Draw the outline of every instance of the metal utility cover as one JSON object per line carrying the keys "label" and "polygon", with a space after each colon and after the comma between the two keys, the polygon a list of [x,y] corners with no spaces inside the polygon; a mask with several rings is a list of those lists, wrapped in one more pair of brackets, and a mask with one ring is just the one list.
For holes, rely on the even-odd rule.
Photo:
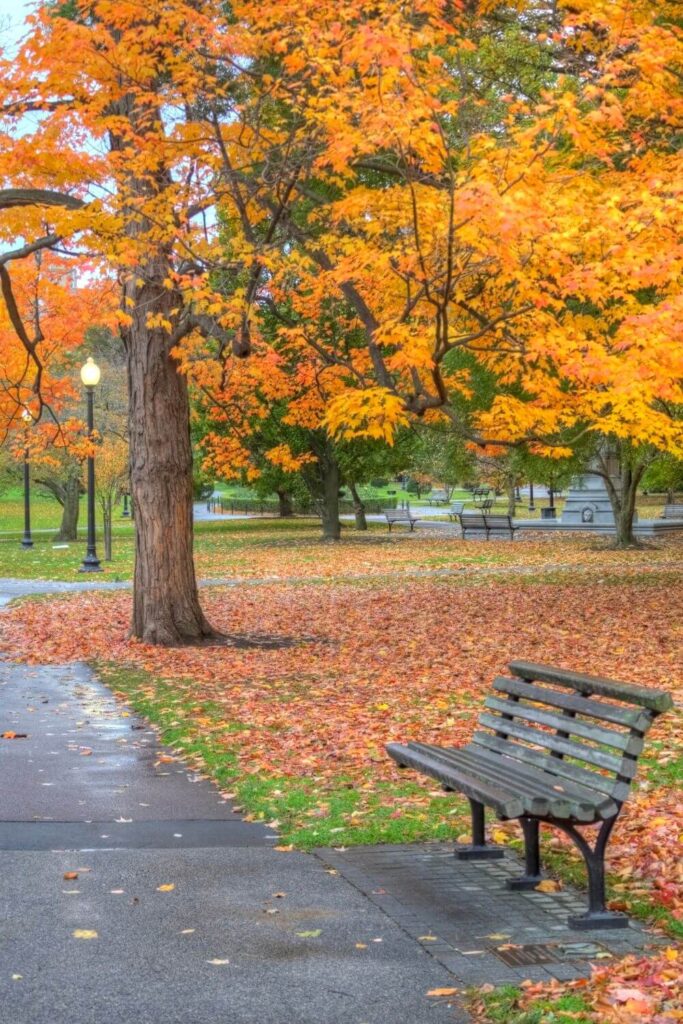
{"label": "metal utility cover", "polygon": [[528,944],[524,945],[506,944],[491,950],[508,966],[527,966],[546,963],[557,963],[569,959],[580,959],[589,960],[602,957],[609,954],[605,946],[599,943],[588,942],[584,943],[579,943]]}
{"label": "metal utility cover", "polygon": [[511,944],[495,948],[493,952],[508,966],[514,967],[559,962],[554,946],[547,944],[538,944],[516,945]]}

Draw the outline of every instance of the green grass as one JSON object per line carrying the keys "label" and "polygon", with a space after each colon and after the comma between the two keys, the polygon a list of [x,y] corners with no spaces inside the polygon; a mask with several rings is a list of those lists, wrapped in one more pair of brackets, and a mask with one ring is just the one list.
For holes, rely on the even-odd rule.
{"label": "green grass", "polygon": [[477,1001],[490,1024],[590,1024],[593,1020],[589,1004],[577,993],[568,993],[550,998],[534,1000],[534,1005],[523,1011],[520,1007],[521,990],[512,986],[505,986],[484,994],[476,990],[470,994],[469,1002]]}
{"label": "green grass", "polygon": [[650,741],[646,749],[639,760],[639,769],[645,772],[648,780],[654,787],[664,787],[678,789],[683,788],[683,753],[670,754],[668,747],[661,741]]}
{"label": "green grass", "polygon": [[[251,775],[240,770],[236,749],[230,742],[231,734],[249,727],[245,723],[225,721],[225,708],[210,701],[194,702],[182,698],[170,683],[154,679],[143,672],[103,662],[95,667],[102,681],[123,697],[127,705],[158,727],[161,740],[214,779],[222,790],[233,794],[235,803],[253,819],[276,823],[282,842],[306,850],[329,845],[340,846],[381,843],[399,843],[435,839],[450,839],[467,827],[466,801],[444,795],[432,797],[427,805],[394,817],[398,799],[414,796],[424,797],[424,789],[414,782],[375,785],[371,793],[362,793],[357,784],[343,776],[326,781],[324,787],[316,779],[276,777],[267,774]],[[450,819],[443,821],[445,805]]]}
{"label": "green grass", "polygon": [[[0,537],[0,576],[30,579],[47,579],[65,581],[79,579],[78,570],[85,552],[85,531],[79,528],[79,541],[67,544],[55,544],[50,533],[33,532],[34,547],[23,550],[20,541],[23,530],[12,536],[5,536],[4,503],[0,504],[3,514],[3,533]],[[227,548],[236,554],[258,545],[270,546],[283,543],[297,546],[303,538],[317,539],[320,525],[314,520],[297,520],[255,519],[249,520],[199,523],[195,525],[195,549],[197,556],[219,554],[225,559]],[[113,530],[113,560],[105,563],[102,537],[98,530],[97,548],[107,580],[128,580],[132,578],[135,542],[133,525],[126,520],[115,523]],[[283,531],[283,541],[273,540],[273,532]]]}

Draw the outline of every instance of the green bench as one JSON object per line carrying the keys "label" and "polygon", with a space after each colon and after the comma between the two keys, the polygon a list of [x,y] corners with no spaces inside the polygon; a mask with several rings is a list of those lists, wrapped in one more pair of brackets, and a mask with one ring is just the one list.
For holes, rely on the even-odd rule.
{"label": "green bench", "polygon": [[[446,790],[462,792],[470,802],[472,821],[472,844],[455,850],[460,859],[502,858],[503,850],[485,844],[484,807],[490,807],[501,820],[519,819],[525,839],[525,873],[507,884],[513,889],[534,889],[542,879],[538,827],[545,822],[561,830],[576,844],[584,859],[588,873],[589,903],[587,914],[568,919],[571,927],[580,929],[625,927],[629,918],[605,909],[604,853],[611,831],[627,798],[647,732],[656,716],[672,707],[672,697],[666,692],[517,660],[509,665],[511,676],[496,678],[471,743],[461,748],[435,746],[423,743],[387,744],[387,753],[403,768],[412,768],[437,780]],[[597,825],[597,834],[593,846],[579,828]]]}

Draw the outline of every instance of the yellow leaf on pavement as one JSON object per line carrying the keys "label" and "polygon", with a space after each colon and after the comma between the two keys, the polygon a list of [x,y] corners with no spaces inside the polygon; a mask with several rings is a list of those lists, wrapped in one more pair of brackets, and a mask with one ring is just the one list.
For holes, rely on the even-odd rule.
{"label": "yellow leaf on pavement", "polygon": [[549,893],[557,892],[561,890],[562,886],[559,881],[552,879],[543,879],[535,888],[535,890],[540,892]]}

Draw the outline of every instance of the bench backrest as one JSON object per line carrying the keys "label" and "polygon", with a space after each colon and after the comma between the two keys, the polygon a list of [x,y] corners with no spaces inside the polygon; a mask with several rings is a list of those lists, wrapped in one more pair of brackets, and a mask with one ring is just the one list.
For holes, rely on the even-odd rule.
{"label": "bench backrest", "polygon": [[513,677],[498,677],[493,684],[494,693],[488,697],[472,743],[511,758],[511,771],[539,768],[557,775],[559,792],[563,783],[575,791],[589,791],[609,796],[620,803],[625,799],[636,769],[637,759],[643,747],[643,738],[658,714],[672,707],[672,697],[666,692],[525,662],[511,662],[509,667]]}
{"label": "bench backrest", "polygon": [[396,509],[394,510],[384,510],[384,514],[389,521],[396,520],[405,520],[413,518],[409,509]]}
{"label": "bench backrest", "polygon": [[465,502],[461,500],[462,501],[456,501],[451,504],[450,510],[451,514],[457,515],[461,514],[464,508]]}
{"label": "bench backrest", "polygon": [[477,511],[467,511],[461,513],[461,524],[464,529],[479,529],[486,530],[486,523],[484,514]]}
{"label": "bench backrest", "polygon": [[493,506],[494,502],[492,498],[487,498],[481,502],[480,506],[481,510],[487,513],[490,511]]}
{"label": "bench backrest", "polygon": [[501,529],[512,530],[513,526],[512,519],[509,515],[496,513],[496,514],[485,513],[485,517],[486,523],[489,529]]}
{"label": "bench backrest", "polygon": [[683,504],[669,504],[664,506],[663,515],[664,518],[677,518],[683,519]]}

